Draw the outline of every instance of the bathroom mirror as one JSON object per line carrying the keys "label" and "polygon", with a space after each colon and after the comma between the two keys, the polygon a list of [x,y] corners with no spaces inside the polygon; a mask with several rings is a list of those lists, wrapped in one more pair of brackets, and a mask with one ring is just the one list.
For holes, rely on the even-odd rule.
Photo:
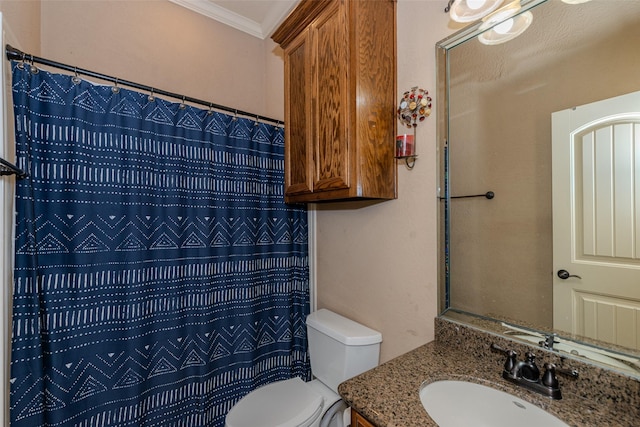
{"label": "bathroom mirror", "polygon": [[[553,181],[577,165],[574,158],[559,160],[554,150],[552,117],[564,117],[595,103],[640,91],[640,1],[593,0],[573,5],[560,0],[523,0],[521,12],[530,11],[534,19],[526,32],[503,44],[487,45],[478,41],[479,24],[472,25],[437,44],[438,90],[438,127],[440,219],[440,306],[443,316],[464,316],[467,321],[538,344],[549,333],[558,333],[556,349],[567,344],[569,353],[583,358],[592,351],[614,360],[613,367],[640,377],[640,298],[634,293],[622,296],[613,291],[624,280],[631,280],[630,288],[640,288],[640,124],[634,124],[635,116],[623,123],[631,133],[625,151],[619,153],[610,143],[608,169],[620,169],[615,159],[627,160],[629,192],[605,194],[601,187],[613,187],[612,180],[599,182],[602,166],[589,178],[579,166],[582,181],[590,179],[598,193],[578,200],[574,180],[562,189]],[[583,253],[588,239],[584,235],[591,226],[593,240],[627,241],[630,248],[623,261],[599,252],[603,243],[590,258]],[[624,230],[613,219],[605,232],[587,221],[589,203],[593,204],[592,217],[626,206],[625,214],[632,227]],[[598,280],[600,289],[587,293],[573,288],[589,279],[588,266],[594,264],[616,265],[626,278],[620,280],[613,268]],[[553,259],[562,252],[557,243],[580,236],[580,249],[570,245],[569,262]],[[569,226],[558,225],[558,206],[569,204]],[[585,148],[580,154],[586,159],[589,151]],[[570,327],[561,318],[572,319]],[[489,191],[495,195],[490,199],[484,196]],[[597,207],[606,201],[610,208]],[[585,210],[577,216],[577,207]]]}

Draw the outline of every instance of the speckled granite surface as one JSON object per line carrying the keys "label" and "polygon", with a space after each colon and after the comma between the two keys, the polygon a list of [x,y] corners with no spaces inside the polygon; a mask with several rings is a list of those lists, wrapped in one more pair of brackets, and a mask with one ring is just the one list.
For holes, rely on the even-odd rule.
{"label": "speckled granite surface", "polygon": [[[419,399],[419,391],[422,383],[446,379],[466,380],[486,385],[508,392],[544,409],[570,425],[578,427],[589,426],[599,427],[606,426],[640,426],[640,382],[633,378],[573,360],[562,360],[555,354],[537,347],[532,347],[453,322],[438,318],[436,322],[436,340],[377,367],[339,385],[339,392],[346,402],[378,427],[438,426],[426,413]],[[501,376],[504,356],[491,350],[489,346],[493,342],[504,348],[515,349],[520,355],[532,350],[536,353],[539,367],[546,362],[553,362],[560,366],[577,368],[581,376],[574,380],[559,376],[564,399],[555,401],[507,382]]]}

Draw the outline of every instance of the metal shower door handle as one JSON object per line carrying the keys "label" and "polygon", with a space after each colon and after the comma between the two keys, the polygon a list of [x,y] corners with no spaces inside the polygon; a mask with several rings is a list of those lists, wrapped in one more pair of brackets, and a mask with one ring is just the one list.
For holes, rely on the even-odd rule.
{"label": "metal shower door handle", "polygon": [[576,275],[571,275],[567,270],[561,269],[562,270],[558,270],[557,275],[560,279],[565,280],[571,277],[576,277],[574,278],[582,279],[580,276]]}

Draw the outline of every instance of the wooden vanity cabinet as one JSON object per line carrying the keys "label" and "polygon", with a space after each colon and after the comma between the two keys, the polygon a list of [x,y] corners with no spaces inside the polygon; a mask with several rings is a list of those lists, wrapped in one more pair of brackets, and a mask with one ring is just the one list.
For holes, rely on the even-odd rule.
{"label": "wooden vanity cabinet", "polygon": [[351,427],[375,427],[374,425],[367,420],[361,415],[357,412],[355,410],[351,409]]}
{"label": "wooden vanity cabinet", "polygon": [[394,157],[396,126],[395,108],[396,94],[396,16],[394,0],[303,0],[271,37],[284,50],[285,103],[285,202],[310,202],[351,199],[395,199],[397,190],[397,168]]}

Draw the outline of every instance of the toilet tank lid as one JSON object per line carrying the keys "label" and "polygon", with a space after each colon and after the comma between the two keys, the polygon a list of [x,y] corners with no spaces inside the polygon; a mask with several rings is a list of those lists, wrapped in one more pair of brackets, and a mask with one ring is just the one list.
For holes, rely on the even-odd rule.
{"label": "toilet tank lid", "polygon": [[307,318],[307,325],[329,336],[346,345],[360,346],[380,343],[382,339],[381,333],[331,311],[326,309],[320,309],[310,314]]}

